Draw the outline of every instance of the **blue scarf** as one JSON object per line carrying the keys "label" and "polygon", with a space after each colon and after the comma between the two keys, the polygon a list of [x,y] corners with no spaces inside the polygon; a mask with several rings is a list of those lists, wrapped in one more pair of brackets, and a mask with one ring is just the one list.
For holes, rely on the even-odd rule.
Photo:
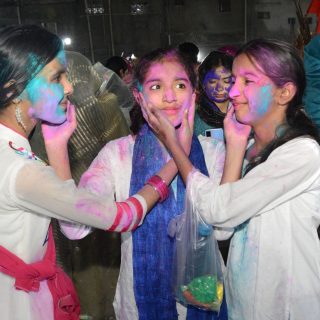
{"label": "blue scarf", "polygon": [[[182,213],[184,204],[185,188],[182,178],[178,175],[177,184],[177,200],[170,186],[170,194],[167,200],[162,203],[158,203],[146,217],[143,224],[136,230],[132,233],[133,245],[133,264],[134,292],[140,320],[171,320],[178,318],[176,307],[176,302],[173,293],[171,280],[173,259],[174,239],[170,238],[167,233],[167,228],[170,220],[176,216]],[[132,166],[132,172],[130,188],[130,196],[140,190],[148,179],[162,168],[167,161],[167,153],[160,144],[156,137],[148,126],[144,125],[136,137],[133,153]],[[202,149],[198,140],[194,135],[191,146],[190,159],[194,166],[200,170],[203,174],[208,174]],[[213,312],[204,312],[193,307],[188,314],[188,319],[214,319],[216,318],[208,317]],[[201,314],[205,314],[205,318]]]}

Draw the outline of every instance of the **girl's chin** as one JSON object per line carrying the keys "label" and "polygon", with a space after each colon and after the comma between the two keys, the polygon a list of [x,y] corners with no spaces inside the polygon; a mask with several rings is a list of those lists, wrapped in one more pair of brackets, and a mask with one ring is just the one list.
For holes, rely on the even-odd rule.
{"label": "girl's chin", "polygon": [[227,101],[229,99],[227,98],[222,98],[220,99],[216,98],[212,98],[211,100],[216,103],[222,103]]}
{"label": "girl's chin", "polygon": [[182,122],[181,120],[176,120],[174,121],[170,121],[172,125],[173,126],[177,129],[178,128],[181,126]]}
{"label": "girl's chin", "polygon": [[52,117],[43,117],[39,118],[39,120],[55,125],[59,125],[65,122],[67,119],[66,115],[60,115],[62,116]]}

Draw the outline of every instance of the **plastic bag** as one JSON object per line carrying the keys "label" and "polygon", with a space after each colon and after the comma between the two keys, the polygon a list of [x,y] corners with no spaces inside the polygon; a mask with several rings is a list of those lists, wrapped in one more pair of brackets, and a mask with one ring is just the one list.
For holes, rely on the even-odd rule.
{"label": "plastic bag", "polygon": [[201,309],[219,312],[223,297],[223,279],[220,254],[212,226],[205,223],[197,212],[193,207],[191,201],[187,199],[184,213],[180,215],[170,222],[168,232],[170,236],[175,236],[175,253],[173,265],[173,286],[176,300],[184,305],[191,305]]}

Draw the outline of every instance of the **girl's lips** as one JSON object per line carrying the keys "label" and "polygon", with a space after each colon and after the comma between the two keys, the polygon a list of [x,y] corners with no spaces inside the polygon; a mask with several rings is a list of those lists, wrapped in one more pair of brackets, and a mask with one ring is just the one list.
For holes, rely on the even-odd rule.
{"label": "girl's lips", "polygon": [[163,110],[165,111],[165,112],[170,115],[170,114],[174,114],[178,113],[180,109],[178,108],[167,108]]}
{"label": "girl's lips", "polygon": [[67,109],[67,101],[63,101],[59,104],[63,110],[66,111]]}
{"label": "girl's lips", "polygon": [[215,95],[214,96],[214,97],[219,98],[226,98],[226,95],[222,94],[217,94]]}
{"label": "girl's lips", "polygon": [[233,106],[234,110],[237,111],[240,109],[240,105],[238,104],[234,105]]}

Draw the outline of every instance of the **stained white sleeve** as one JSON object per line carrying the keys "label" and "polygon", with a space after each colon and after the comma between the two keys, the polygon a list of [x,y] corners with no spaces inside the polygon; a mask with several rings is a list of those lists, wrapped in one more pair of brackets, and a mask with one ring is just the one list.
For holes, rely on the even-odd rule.
{"label": "stained white sleeve", "polygon": [[198,138],[201,144],[205,158],[205,160],[208,171],[211,181],[212,181],[219,185],[222,177],[225,159],[225,146],[223,142],[214,139],[210,137],[205,137],[201,135]]}
{"label": "stained white sleeve", "polygon": [[220,227],[226,227],[231,228],[237,226],[256,215],[267,214],[269,210],[291,199],[307,189],[312,187],[312,185],[320,175],[320,153],[319,145],[313,140],[309,138],[297,138],[283,145],[272,152],[267,160],[253,169],[243,178],[236,182],[217,186],[215,182],[197,171],[192,172],[188,178],[188,196],[204,220],[208,223]]}
{"label": "stained white sleeve", "polygon": [[75,222],[58,220],[59,222],[60,230],[68,239],[72,240],[76,240],[81,239],[88,235],[90,232],[91,234],[92,229],[91,227],[86,225],[77,223]]}
{"label": "stained white sleeve", "polygon": [[[129,190],[128,184],[129,184],[131,174],[133,141],[131,137],[127,136],[107,143],[94,160],[88,169],[81,178],[79,185],[93,193],[100,196],[114,195],[114,199],[122,201],[128,196]],[[145,199],[137,194],[133,197],[137,198],[142,207],[143,215],[139,223],[140,226],[143,222],[147,210],[147,205]],[[133,219],[127,231],[133,230],[135,227],[135,219]],[[137,214],[136,209],[131,206],[133,214]],[[121,225],[116,227],[115,231],[121,231]]]}
{"label": "stained white sleeve", "polygon": [[[114,192],[114,181],[111,168],[111,162],[108,155],[108,146],[105,146],[93,161],[89,168],[83,174],[79,183],[79,188],[84,188],[93,193],[97,195],[106,197],[113,198]],[[92,231],[91,227],[72,222],[66,222],[60,220],[59,222],[61,231],[64,235],[70,239],[80,239],[86,236]],[[113,152],[110,149],[109,152]]]}
{"label": "stained white sleeve", "polygon": [[[102,196],[98,196],[83,188],[77,188],[73,180],[63,181],[58,178],[52,168],[48,166],[44,166],[33,161],[12,170],[10,189],[10,195],[17,206],[24,210],[37,214],[53,217],[62,220],[76,222],[105,230],[109,229],[114,224],[118,211],[116,203],[112,194],[105,194]],[[142,197],[141,197],[137,200],[140,202]],[[140,205],[145,208],[144,204]]]}
{"label": "stained white sleeve", "polygon": [[79,183],[79,187],[84,188],[97,195],[110,197],[115,198],[115,170],[121,170],[121,165],[122,164],[118,163],[118,168],[115,167],[113,159],[114,155],[117,151],[114,147],[115,143],[108,143],[99,153],[93,161],[90,166],[83,174],[81,178]]}
{"label": "stained white sleeve", "polygon": [[[224,165],[225,161],[225,144],[222,142],[211,137],[205,137],[201,135],[198,137],[200,142],[204,153],[206,164],[211,182],[216,186],[220,184],[223,172]],[[217,240],[225,240],[230,238],[234,232],[234,228],[221,228],[215,227],[215,236]],[[193,196],[189,193],[191,200]]]}

